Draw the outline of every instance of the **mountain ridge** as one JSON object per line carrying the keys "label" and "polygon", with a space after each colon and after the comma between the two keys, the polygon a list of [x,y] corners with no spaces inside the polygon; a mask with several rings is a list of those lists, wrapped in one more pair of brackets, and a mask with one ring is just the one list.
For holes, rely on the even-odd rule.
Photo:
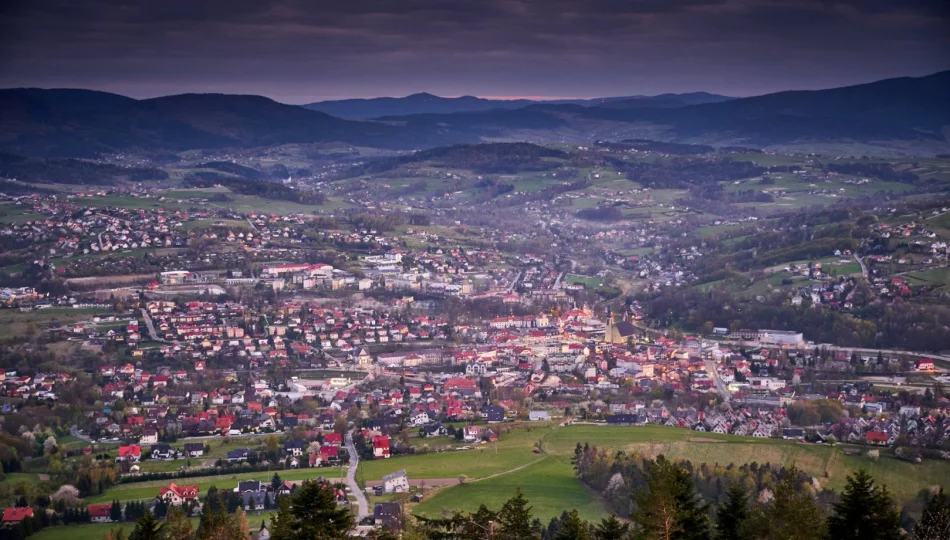
{"label": "mountain ridge", "polygon": [[[0,89],[0,151],[39,157],[91,157],[99,154],[132,151],[150,152],[261,147],[301,143],[335,143],[394,150],[414,150],[455,144],[494,141],[552,142],[589,142],[599,139],[647,138],[660,141],[760,147],[807,142],[929,141],[946,148],[950,122],[950,70],[923,77],[905,77],[825,90],[791,91],[711,102],[720,97],[699,93],[675,95],[677,100],[700,101],[689,105],[660,106],[669,96],[621,99],[586,106],[572,101],[532,103],[519,108],[385,116],[370,120],[351,120],[253,95],[209,94],[183,94],[139,100],[105,92],[77,89]],[[429,94],[416,94],[418,100],[447,99]],[[481,98],[464,98],[483,105]]]}

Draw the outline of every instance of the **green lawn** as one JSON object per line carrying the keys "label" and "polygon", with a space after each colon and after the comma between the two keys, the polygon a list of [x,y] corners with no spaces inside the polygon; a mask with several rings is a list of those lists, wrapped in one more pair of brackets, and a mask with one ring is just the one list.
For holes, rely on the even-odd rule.
{"label": "green lawn", "polygon": [[[107,491],[106,493],[85,499],[86,504],[108,502],[117,499],[121,501],[149,499],[158,495],[160,488],[168,485],[172,480],[154,481],[119,485]],[[264,471],[225,475],[197,477],[175,480],[177,484],[198,485],[201,494],[206,493],[211,486],[215,486],[221,489],[231,489],[237,486],[238,482],[246,480],[253,480],[270,481],[275,471]],[[328,478],[337,478],[345,476],[345,469],[338,467],[328,467],[326,468],[310,468],[281,471],[276,471],[285,480],[296,480],[315,479],[321,476]]]}
{"label": "green lawn", "polygon": [[594,289],[603,286],[603,279],[596,277],[590,277],[571,274],[567,274],[564,279],[569,284],[581,284],[588,289]]}
{"label": "green lawn", "polygon": [[829,275],[834,276],[861,274],[861,265],[855,261],[849,263],[824,266],[823,268]]}
{"label": "green lawn", "polygon": [[[530,432],[515,430],[502,436],[497,455],[488,448],[483,448],[474,460],[469,450],[361,463],[366,480],[378,479],[382,474],[405,468],[411,478],[448,478],[464,474],[470,478],[466,483],[443,488],[434,492],[411,511],[419,515],[438,516],[445,510],[475,511],[482,502],[495,510],[520,487],[534,509],[533,513],[544,521],[561,513],[565,509],[578,508],[586,519],[600,518],[604,511],[597,497],[574,478],[570,460],[576,445],[587,443],[610,451],[638,452],[651,458],[661,453],[673,459],[686,459],[695,464],[742,464],[754,462],[796,466],[816,478],[822,486],[837,490],[842,488],[848,475],[863,468],[891,489],[899,500],[913,499],[920,490],[936,484],[950,486],[950,463],[928,460],[917,466],[885,455],[877,462],[872,462],[864,454],[846,455],[842,447],[802,444],[790,441],[711,434],[661,426],[611,427],[600,425],[572,425],[551,430],[537,429]],[[533,444],[542,437],[546,456],[532,453]]]}
{"label": "green lawn", "polygon": [[0,484],[11,486],[15,486],[24,483],[32,486],[40,483],[40,480],[37,474],[25,473],[7,473],[4,480]]}
{"label": "green lawn", "polygon": [[[360,474],[364,480],[379,480],[386,474],[402,469],[406,470],[409,478],[455,478],[463,474],[471,478],[479,478],[506,471],[539,459],[540,455],[533,453],[535,443],[550,430],[541,428],[529,431],[521,429],[502,434],[496,448],[496,444],[470,445],[471,450],[450,450],[437,453],[421,454],[380,460],[360,461]],[[421,438],[416,444],[422,446]]]}
{"label": "green lawn", "polygon": [[639,452],[652,457],[661,454],[674,459],[687,459],[697,465],[701,463],[738,464],[755,462],[794,465],[818,479],[823,486],[839,490],[844,486],[846,476],[864,467],[878,480],[886,484],[901,499],[913,498],[919,490],[935,484],[950,485],[950,463],[932,460],[916,465],[884,456],[876,464],[864,456],[849,456],[839,447],[803,444],[775,439],[762,439],[694,432],[682,429],[657,426],[628,427],[584,426],[569,426],[554,431],[545,439],[545,449],[550,453],[563,456],[572,454],[576,444],[585,442],[613,451]]}
{"label": "green lawn", "polygon": [[547,456],[540,461],[517,471],[480,481],[445,488],[416,506],[413,510],[413,514],[437,517],[445,510],[475,512],[480,504],[484,504],[495,511],[520,488],[532,509],[532,516],[540,519],[545,524],[553,517],[560,516],[565,509],[577,508],[583,520],[599,520],[607,512],[596,494],[575,478],[573,469],[567,457]]}
{"label": "green lawn", "polygon": [[123,523],[119,524],[96,524],[76,525],[49,527],[29,537],[32,540],[60,540],[64,539],[75,540],[102,540],[105,535],[111,530],[123,529],[127,536],[134,529],[135,523]]}

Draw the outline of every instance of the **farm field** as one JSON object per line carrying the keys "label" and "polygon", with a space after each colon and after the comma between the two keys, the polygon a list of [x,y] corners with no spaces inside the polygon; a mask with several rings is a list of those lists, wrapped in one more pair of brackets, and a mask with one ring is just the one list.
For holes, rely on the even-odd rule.
{"label": "farm field", "polygon": [[545,428],[535,428],[530,431],[526,429],[513,430],[501,436],[500,442],[496,444],[470,445],[471,450],[455,450],[360,462],[360,477],[366,480],[379,480],[385,475],[405,468],[410,479],[431,478],[455,478],[462,474],[472,479],[479,478],[507,471],[539,459],[544,456],[534,453],[536,442],[550,430]]}
{"label": "farm field", "polygon": [[309,468],[293,470],[250,472],[227,475],[207,476],[169,480],[158,480],[128,484],[121,484],[110,489],[105,493],[83,500],[88,504],[108,502],[117,499],[121,501],[150,499],[158,495],[159,489],[174,481],[179,484],[198,485],[200,494],[204,494],[212,485],[222,489],[231,489],[237,486],[238,482],[248,480],[270,481],[276,471],[283,480],[296,480],[315,479],[321,476],[328,478],[339,478],[345,475],[345,469],[340,467],[327,467],[325,468]]}
{"label": "farm field", "polygon": [[444,488],[436,494],[420,503],[413,510],[413,514],[437,517],[444,511],[475,511],[481,503],[496,510],[520,488],[532,509],[532,515],[546,523],[553,517],[560,516],[563,510],[577,508],[583,519],[598,520],[605,515],[606,510],[595,493],[575,479],[573,469],[568,458],[559,456],[546,456],[541,460],[522,469],[483,480]]}
{"label": "farm field", "polygon": [[45,330],[52,322],[66,325],[89,319],[94,315],[108,313],[107,309],[92,308],[88,309],[58,308],[50,308],[25,312],[12,309],[6,309],[0,310],[0,338],[7,338],[19,335],[25,335],[30,323],[34,323],[37,331]]}
{"label": "farm field", "polygon": [[568,284],[581,284],[588,289],[594,289],[603,285],[603,279],[596,277],[589,277],[571,274],[564,277]]}
{"label": "farm field", "polygon": [[[434,455],[365,462],[366,479],[378,479],[368,472],[373,466],[389,472],[404,468],[411,478],[446,478],[464,474],[471,479],[462,484],[440,489],[413,508],[413,513],[437,517],[444,510],[474,511],[481,502],[496,509],[520,487],[542,521],[560,514],[562,510],[577,507],[586,520],[603,516],[603,508],[596,496],[575,479],[570,460],[576,445],[586,443],[611,451],[638,452],[651,457],[661,454],[673,459],[686,459],[694,463],[725,464],[765,463],[795,465],[816,478],[822,486],[837,490],[842,489],[849,474],[864,468],[903,500],[915,497],[919,491],[935,484],[950,485],[950,464],[931,460],[915,465],[883,455],[876,464],[863,455],[865,448],[849,456],[842,447],[803,444],[790,441],[712,434],[659,426],[623,427],[596,425],[570,425],[549,430],[515,431],[501,437],[498,458],[486,448],[475,462],[464,452],[446,452]],[[516,453],[518,446],[527,449],[543,436],[545,455]],[[418,458],[438,460],[429,467]]]}

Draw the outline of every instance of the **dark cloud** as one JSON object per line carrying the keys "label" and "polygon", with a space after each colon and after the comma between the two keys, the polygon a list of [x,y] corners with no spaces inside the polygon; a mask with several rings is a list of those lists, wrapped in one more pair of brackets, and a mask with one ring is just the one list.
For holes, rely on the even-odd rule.
{"label": "dark cloud", "polygon": [[138,96],[197,91],[261,93],[290,102],[355,95],[399,95],[424,90],[443,94],[587,96],[703,90],[742,95],[791,88],[832,86],[901,75],[920,75],[950,67],[950,3],[945,0],[598,0],[395,0],[322,1],[302,0],[173,0],[132,2],[119,0],[8,0],[0,4],[0,86],[69,86],[97,88]]}

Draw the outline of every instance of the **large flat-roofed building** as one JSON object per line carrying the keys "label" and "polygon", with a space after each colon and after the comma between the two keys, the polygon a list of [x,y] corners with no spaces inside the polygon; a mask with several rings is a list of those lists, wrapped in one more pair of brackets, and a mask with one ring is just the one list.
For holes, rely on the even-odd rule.
{"label": "large flat-roofed building", "polygon": [[801,345],[804,341],[803,334],[800,332],[784,330],[771,330],[767,329],[761,330],[752,330],[744,329],[733,333],[728,336],[734,339],[753,340],[767,344],[780,345]]}
{"label": "large flat-roofed building", "polygon": [[772,343],[782,345],[798,345],[804,342],[803,335],[801,332],[777,330],[761,330],[759,333],[759,340],[766,343]]}

